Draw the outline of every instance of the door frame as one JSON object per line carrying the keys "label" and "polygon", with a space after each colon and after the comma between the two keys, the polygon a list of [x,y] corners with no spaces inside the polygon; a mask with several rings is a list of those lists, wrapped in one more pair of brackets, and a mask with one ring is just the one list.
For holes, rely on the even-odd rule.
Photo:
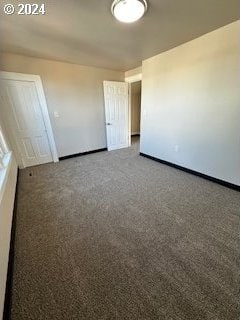
{"label": "door frame", "polygon": [[[9,72],[1,71],[0,74],[0,79],[7,80],[27,81],[35,83],[37,92],[39,98],[40,106],[42,113],[43,119],[48,137],[49,141],[49,144],[53,160],[53,162],[58,162],[59,160],[55,141],[51,123],[48,110],[47,104],[43,88],[43,86],[41,78],[39,75],[27,74],[13,72]],[[23,168],[23,165],[22,158],[17,149],[14,151],[18,153],[17,158],[21,160],[21,164]],[[11,132],[10,135],[8,129],[8,134],[11,136]],[[14,142],[14,139],[10,139],[13,140]]]}
{"label": "door frame", "polygon": [[129,104],[128,102],[129,108],[129,148],[131,145],[131,108],[132,110],[131,103],[131,85],[132,83],[141,81],[142,83],[142,73],[141,73],[128,77],[125,78],[125,82],[127,82],[129,86]]}

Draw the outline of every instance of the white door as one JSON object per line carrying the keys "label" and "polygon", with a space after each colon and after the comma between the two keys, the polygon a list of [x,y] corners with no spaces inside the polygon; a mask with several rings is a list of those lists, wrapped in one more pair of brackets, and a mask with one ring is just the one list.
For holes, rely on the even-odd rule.
{"label": "white door", "polygon": [[5,79],[1,79],[1,110],[3,115],[3,119],[12,141],[13,147],[17,148],[18,156],[20,155],[23,168],[26,167],[51,162],[53,161],[53,156],[46,126],[44,119],[41,103],[41,98],[39,94],[36,81]]}
{"label": "white door", "polygon": [[122,82],[104,81],[104,88],[105,110],[106,129],[107,139],[107,146],[109,151],[127,147],[129,146],[129,120],[128,97],[128,83]]}

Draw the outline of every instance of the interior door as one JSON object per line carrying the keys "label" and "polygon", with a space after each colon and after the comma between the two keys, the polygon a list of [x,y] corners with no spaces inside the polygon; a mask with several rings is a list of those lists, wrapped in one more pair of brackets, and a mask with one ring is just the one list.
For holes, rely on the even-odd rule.
{"label": "interior door", "polygon": [[107,141],[107,146],[109,151],[127,147],[129,146],[129,119],[128,96],[128,83],[122,82],[104,81],[104,88],[105,110],[106,129]]}
{"label": "interior door", "polygon": [[34,81],[14,80],[9,80],[3,79],[1,83],[1,97],[2,99],[1,108],[3,108],[4,122],[6,122],[6,126],[15,146],[22,159],[21,159],[24,167],[32,166],[53,161],[49,140],[43,116],[37,89]]}

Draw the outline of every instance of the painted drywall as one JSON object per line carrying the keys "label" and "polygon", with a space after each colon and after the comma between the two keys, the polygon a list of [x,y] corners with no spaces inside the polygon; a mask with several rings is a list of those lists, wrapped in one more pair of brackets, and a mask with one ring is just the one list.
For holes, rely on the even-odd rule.
{"label": "painted drywall", "polygon": [[0,201],[0,320],[2,317],[4,305],[5,293],[6,282],[7,276],[8,262],[10,243],[11,230],[13,210],[15,194],[16,183],[17,175],[17,165],[15,160],[13,156],[12,157],[11,162],[8,170],[5,177],[4,184],[0,187],[5,189],[0,190],[2,197]]}
{"label": "painted drywall", "polygon": [[131,134],[139,134],[140,132],[140,123],[141,103],[141,82],[139,81],[131,84]]}
{"label": "painted drywall", "polygon": [[103,80],[116,81],[124,81],[124,72],[110,70],[71,64],[10,54],[2,54],[0,61],[0,70],[5,71],[40,75],[42,80],[50,116],[59,157],[87,151],[104,148],[106,147],[105,118],[103,88]]}
{"label": "painted drywall", "polygon": [[125,72],[125,78],[133,77],[134,76],[138,75],[142,73],[142,66],[141,66],[139,67],[138,67],[134,69],[129,70]]}
{"label": "painted drywall", "polygon": [[240,111],[240,21],[235,22],[178,47],[147,60],[143,61],[142,102],[141,133],[140,151],[144,153],[191,169],[240,186],[240,133],[239,129]]}

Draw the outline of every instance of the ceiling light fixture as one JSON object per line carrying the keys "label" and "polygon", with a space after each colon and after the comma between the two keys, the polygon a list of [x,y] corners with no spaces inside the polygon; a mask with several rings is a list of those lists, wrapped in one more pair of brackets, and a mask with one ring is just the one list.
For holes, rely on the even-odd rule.
{"label": "ceiling light fixture", "polygon": [[111,7],[112,13],[116,19],[122,22],[127,23],[132,23],[138,20],[143,16],[147,9],[147,4],[146,0],[114,0]]}

